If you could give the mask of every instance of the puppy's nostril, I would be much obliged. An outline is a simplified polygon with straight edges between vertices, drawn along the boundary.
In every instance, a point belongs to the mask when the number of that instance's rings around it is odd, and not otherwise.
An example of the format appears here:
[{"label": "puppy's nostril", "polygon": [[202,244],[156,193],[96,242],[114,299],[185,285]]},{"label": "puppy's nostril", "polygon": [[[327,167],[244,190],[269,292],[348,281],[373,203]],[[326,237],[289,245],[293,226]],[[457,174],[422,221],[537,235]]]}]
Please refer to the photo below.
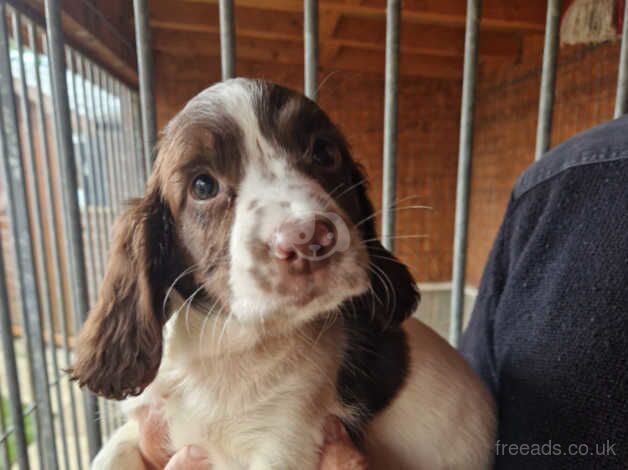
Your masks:
[{"label": "puppy's nostril", "polygon": [[289,238],[284,231],[279,230],[274,233],[273,238],[271,244],[271,249],[272,253],[277,259],[289,261],[297,257],[297,252]]}]

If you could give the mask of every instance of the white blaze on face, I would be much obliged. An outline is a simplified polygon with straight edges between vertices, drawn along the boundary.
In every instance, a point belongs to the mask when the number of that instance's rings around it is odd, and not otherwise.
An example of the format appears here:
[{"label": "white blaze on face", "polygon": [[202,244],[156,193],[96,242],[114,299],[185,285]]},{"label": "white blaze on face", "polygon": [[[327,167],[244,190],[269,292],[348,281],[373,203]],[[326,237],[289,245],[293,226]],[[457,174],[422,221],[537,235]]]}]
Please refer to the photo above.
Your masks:
[{"label": "white blaze on face", "polygon": [[[249,82],[233,80],[211,89],[219,93],[225,110],[240,125],[244,140],[244,172],[238,188],[234,210],[235,214],[230,241],[230,267],[229,282],[231,299],[230,312],[243,322],[254,321],[274,313],[298,310],[299,317],[333,309],[348,296],[356,295],[366,290],[367,276],[363,268],[357,268],[360,250],[350,248],[351,235],[334,202],[314,179],[295,170],[289,163],[290,159],[299,157],[286,155],[285,150],[262,134],[254,106],[256,89]],[[272,262],[269,246],[276,231],[287,220],[311,218],[322,214],[335,227],[336,247],[344,252],[341,261],[334,266],[335,284],[330,284],[325,295],[318,296],[304,308],[293,305],[294,300],[278,293],[271,287],[276,286],[279,274],[276,265]]]},{"label": "white blaze on face", "polygon": [[[280,149],[273,149],[265,156],[257,155],[249,160],[238,193],[230,246],[231,262],[232,313],[242,320],[255,319],[284,307],[285,300],[261,285],[257,277],[267,275],[273,277],[274,272],[267,256],[260,259],[255,257],[255,251],[251,249],[252,242],[261,247],[269,245],[279,227],[288,220],[310,217],[321,212],[325,209],[319,200],[313,194],[321,191],[312,180],[299,174],[288,166],[285,156]],[[268,279],[269,284],[273,284],[273,279]]]}]

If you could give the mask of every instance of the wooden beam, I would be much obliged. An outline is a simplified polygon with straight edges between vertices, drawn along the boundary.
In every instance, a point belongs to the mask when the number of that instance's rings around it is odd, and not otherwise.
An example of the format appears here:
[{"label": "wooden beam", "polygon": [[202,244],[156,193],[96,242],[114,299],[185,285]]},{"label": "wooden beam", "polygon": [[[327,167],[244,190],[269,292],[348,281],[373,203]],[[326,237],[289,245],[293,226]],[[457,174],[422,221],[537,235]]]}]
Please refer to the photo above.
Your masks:
[{"label": "wooden beam", "polygon": [[[162,52],[179,55],[213,56],[220,55],[220,41],[218,33],[176,32],[157,30],[153,32],[153,49]],[[303,63],[303,54],[302,47],[295,46],[295,42],[258,38],[254,39],[241,37],[238,41],[236,50],[237,58],[253,58],[260,61],[287,64]]]},{"label": "wooden beam", "polygon": [[[197,33],[156,30],[153,34],[153,46],[156,51],[180,57],[195,57],[197,62],[203,57],[215,57],[220,55],[219,38],[218,33]],[[286,65],[303,64],[303,46],[294,41],[281,41],[274,39],[264,39],[240,38],[236,52],[238,60],[251,60]],[[462,72],[462,58],[438,57],[401,53],[400,75],[404,75],[459,80]],[[379,74],[383,74],[384,50],[358,49],[342,45],[333,61],[321,66],[327,70],[340,70],[361,71]]]},{"label": "wooden beam", "polygon": [[[136,59],[133,39],[126,34],[123,28],[111,21],[96,5],[79,0],[62,0],[62,25],[69,44],[104,66],[116,76],[132,86],[137,85]],[[17,7],[28,12],[29,16],[34,17],[37,22],[43,23],[43,0],[13,0]]]},{"label": "wooden beam", "polygon": [[[463,67],[462,58],[435,57],[430,56],[400,53],[399,75],[404,76],[419,76],[429,78],[456,80],[461,80]],[[342,47],[333,62],[328,68],[332,69],[360,71],[379,74],[383,74],[385,59],[384,51],[356,49],[349,47]]]},{"label": "wooden beam", "polygon": [[[432,25],[424,25],[408,22],[404,22],[401,27],[401,50],[411,53],[452,57],[462,57],[464,53],[464,29]],[[385,42],[386,26],[383,19],[373,18],[359,18],[345,15],[339,22],[334,39],[344,44],[357,47],[361,44],[365,46],[379,45],[382,49]],[[501,31],[485,31],[480,37],[480,48],[479,52],[481,57],[515,59],[519,57],[522,47],[521,34]]]},{"label": "wooden beam", "polygon": [[[336,11],[325,10],[320,13],[320,61],[322,65],[329,63],[342,47],[372,50],[384,50],[385,26],[385,18],[345,16]],[[295,41],[302,42],[302,13],[279,11],[269,11],[246,7],[237,7],[236,12],[236,29],[239,38],[276,39],[282,41]],[[459,28],[434,25],[422,25],[405,21],[402,25],[402,53],[454,57],[462,57],[464,53],[464,30]],[[188,31],[214,33],[220,32],[217,21],[218,10],[215,5],[192,3],[188,4],[191,8],[176,8],[177,2],[173,0],[154,0],[151,4],[151,25],[157,29],[176,31]],[[515,60],[519,58],[521,51],[521,37],[520,33],[488,31],[481,35],[480,53],[482,57]]]},{"label": "wooden beam", "polygon": [[[544,30],[545,22],[545,10],[546,0],[484,0],[483,5],[483,14],[481,24],[483,29],[529,32],[539,32]],[[406,0],[403,5],[402,16],[406,20],[422,24],[443,25],[460,27],[464,28],[466,3],[462,0]],[[366,0],[362,2],[348,2],[344,0],[320,0],[320,11],[335,11],[342,14],[356,16],[385,17],[385,3],[380,0]],[[238,6],[285,12],[302,12],[302,0],[238,0]],[[215,4],[219,0],[184,0],[191,3],[206,3]]]}]

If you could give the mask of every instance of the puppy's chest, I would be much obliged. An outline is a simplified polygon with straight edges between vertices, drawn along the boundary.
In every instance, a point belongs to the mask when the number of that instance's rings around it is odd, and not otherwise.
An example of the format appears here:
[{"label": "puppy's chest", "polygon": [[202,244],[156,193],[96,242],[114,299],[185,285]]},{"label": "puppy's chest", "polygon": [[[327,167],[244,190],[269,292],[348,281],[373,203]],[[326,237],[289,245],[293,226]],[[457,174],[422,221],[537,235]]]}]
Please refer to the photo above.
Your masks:
[{"label": "puppy's chest", "polygon": [[342,412],[337,396],[336,383],[342,340],[341,335],[332,332],[318,344],[287,340],[281,345],[266,345],[266,349],[211,361],[189,361],[183,366],[175,361],[167,365],[162,376],[170,383],[172,392],[168,397],[166,404],[172,447],[176,449],[188,444],[196,444],[207,448],[210,453],[227,459],[236,457],[244,463],[263,446],[269,435],[300,432],[317,436],[323,420],[330,413],[338,414]]}]

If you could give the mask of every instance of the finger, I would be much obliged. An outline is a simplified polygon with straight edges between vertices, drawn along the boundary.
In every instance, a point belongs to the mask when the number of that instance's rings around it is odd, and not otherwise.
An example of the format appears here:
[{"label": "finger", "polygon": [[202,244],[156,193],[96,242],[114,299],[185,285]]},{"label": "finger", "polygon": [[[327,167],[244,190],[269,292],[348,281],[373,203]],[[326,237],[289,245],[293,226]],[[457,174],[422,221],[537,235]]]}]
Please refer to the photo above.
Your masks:
[{"label": "finger", "polygon": [[329,444],[323,448],[323,454],[321,459],[320,470],[367,470],[368,468],[365,457],[351,445],[341,442]]},{"label": "finger", "polygon": [[329,416],[326,421],[324,427],[324,435],[325,437],[320,466],[320,470],[367,470],[367,463],[365,458],[355,447],[342,422],[336,416]]},{"label": "finger", "polygon": [[149,406],[145,411],[138,415],[140,423],[140,439],[139,448],[143,456],[150,464],[156,468],[163,468],[171,457],[168,451],[168,445],[169,439],[167,429],[167,423],[164,417],[162,407],[158,404]]},{"label": "finger", "polygon": [[164,470],[210,470],[210,466],[207,453],[203,448],[193,445],[185,447],[177,452],[167,464]]}]

